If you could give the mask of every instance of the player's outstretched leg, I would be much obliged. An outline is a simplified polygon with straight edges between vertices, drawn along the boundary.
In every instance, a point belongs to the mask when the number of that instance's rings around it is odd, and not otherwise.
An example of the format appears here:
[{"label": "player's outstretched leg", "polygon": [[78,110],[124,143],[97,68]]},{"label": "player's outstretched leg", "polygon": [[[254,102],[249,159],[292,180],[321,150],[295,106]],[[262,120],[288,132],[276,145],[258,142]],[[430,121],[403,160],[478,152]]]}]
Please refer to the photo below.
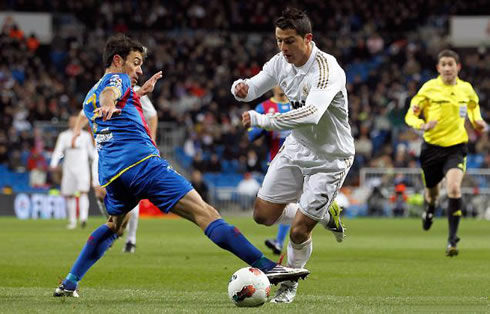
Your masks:
[{"label": "player's outstretched leg", "polygon": [[309,274],[308,270],[301,268],[295,269],[279,265],[264,256],[264,254],[245,238],[245,237],[239,230],[222,219],[216,209],[204,202],[195,190],[191,190],[180,200],[172,210],[175,213],[183,217],[196,223],[205,233],[208,238],[220,247],[229,251],[248,264],[254,267],[261,269],[267,276],[272,284],[288,280],[296,281],[301,278],[305,278]]},{"label": "player's outstretched leg", "polygon": [[77,289],[78,283],[86,273],[104,254],[118,236],[118,234],[112,230],[122,230],[126,223],[125,214],[119,216],[110,216],[109,221],[95,230],[89,237],[86,243],[72,268],[70,272],[59,286],[55,289],[54,296],[59,297],[63,296],[78,297]]}]

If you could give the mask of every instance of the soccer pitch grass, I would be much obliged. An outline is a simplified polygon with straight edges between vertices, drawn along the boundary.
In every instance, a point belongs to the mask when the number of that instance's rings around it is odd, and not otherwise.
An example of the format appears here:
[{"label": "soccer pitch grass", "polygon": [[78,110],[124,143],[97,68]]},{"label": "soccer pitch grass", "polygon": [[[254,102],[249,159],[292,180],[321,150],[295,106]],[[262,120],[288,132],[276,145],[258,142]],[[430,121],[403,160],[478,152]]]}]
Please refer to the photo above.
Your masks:
[{"label": "soccer pitch grass", "polygon": [[[203,235],[197,227],[182,219],[168,219],[140,220],[136,254],[122,254],[123,240],[118,240],[106,254],[87,274],[79,286],[80,298],[53,298],[52,294],[60,279],[66,275],[91,231],[104,221],[100,217],[89,220],[89,229],[69,231],[65,229],[65,221],[47,220],[20,221],[14,218],[0,218],[0,313],[61,313],[72,312],[95,313],[155,313],[170,312],[229,313],[237,311],[252,313],[260,312],[275,313],[337,313],[490,312],[490,221],[463,219],[460,228],[460,255],[451,259],[444,255],[448,221],[438,218],[429,232],[422,231],[420,219],[346,219],[348,238],[341,244],[336,243],[331,233],[318,227],[314,233],[313,254],[307,267],[312,273],[305,281],[301,281],[295,301],[291,304],[266,304],[260,308],[246,309],[235,307],[227,297],[227,284],[232,273],[246,264],[217,247]],[[270,257],[274,258],[263,245],[264,239],[273,235],[276,229],[256,225],[250,217],[228,217],[228,221],[236,225],[247,237]]]}]

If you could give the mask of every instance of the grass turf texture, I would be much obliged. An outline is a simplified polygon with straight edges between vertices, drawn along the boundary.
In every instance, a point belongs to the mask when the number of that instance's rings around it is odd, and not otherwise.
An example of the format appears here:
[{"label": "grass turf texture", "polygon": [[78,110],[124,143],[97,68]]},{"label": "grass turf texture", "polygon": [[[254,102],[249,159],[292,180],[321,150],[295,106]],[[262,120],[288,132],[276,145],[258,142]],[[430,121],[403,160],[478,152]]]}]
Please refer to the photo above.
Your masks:
[{"label": "grass turf texture", "polygon": [[[64,221],[46,220],[19,221],[14,218],[0,218],[0,313],[53,313],[57,312],[116,313],[148,313],[177,312],[228,313],[236,311],[279,313],[320,313],[324,312],[347,313],[442,312],[490,312],[489,290],[490,284],[490,222],[464,219],[460,227],[460,256],[447,258],[444,253],[446,242],[447,220],[437,219],[430,232],[423,232],[420,219],[365,219],[347,220],[348,237],[343,244],[336,243],[331,233],[318,227],[314,233],[314,248],[312,257],[307,266],[312,273],[306,281],[301,281],[296,300],[291,304],[267,304],[257,309],[237,309],[227,298],[227,282],[232,273],[245,265],[232,255],[218,248],[203,235],[198,228],[183,220],[140,220],[136,254],[122,254],[123,240],[118,240],[106,254],[87,274],[79,286],[81,298],[55,298],[51,296],[59,280],[66,275],[91,231],[104,220],[96,218],[89,220],[89,229],[66,231]],[[276,229],[256,225],[250,217],[234,218],[229,217],[228,221],[236,225],[246,236],[269,256],[275,259],[263,245],[264,239],[273,235]]]}]

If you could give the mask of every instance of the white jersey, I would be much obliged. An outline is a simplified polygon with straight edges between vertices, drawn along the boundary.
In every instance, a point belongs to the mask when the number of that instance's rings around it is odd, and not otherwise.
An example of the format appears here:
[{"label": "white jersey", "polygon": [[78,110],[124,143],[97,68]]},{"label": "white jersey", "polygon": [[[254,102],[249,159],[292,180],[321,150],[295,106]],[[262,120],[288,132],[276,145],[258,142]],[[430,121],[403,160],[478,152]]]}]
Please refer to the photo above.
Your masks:
[{"label": "white jersey", "polygon": [[[232,92],[237,100],[248,102],[254,100],[278,84],[285,93],[294,109],[288,112],[263,115],[253,111],[249,111],[252,125],[271,130],[283,130],[292,129],[291,135],[300,143],[315,153],[335,158],[348,158],[353,156],[355,152],[353,139],[348,119],[348,104],[345,73],[334,57],[318,49],[312,41],[312,52],[307,62],[302,67],[297,67],[287,62],[282,53],[278,53],[265,64],[261,72],[249,79],[235,81],[232,87]],[[247,98],[240,98],[235,95],[235,85],[244,81],[249,87]]]},{"label": "white jersey", "polygon": [[53,152],[50,164],[51,167],[56,167],[63,157],[63,171],[77,172],[84,172],[89,173],[89,159],[94,159],[95,150],[91,136],[88,132],[82,130],[80,135],[75,142],[75,148],[71,145],[73,135],[73,131],[70,129],[62,132],[58,137],[55,148]]}]

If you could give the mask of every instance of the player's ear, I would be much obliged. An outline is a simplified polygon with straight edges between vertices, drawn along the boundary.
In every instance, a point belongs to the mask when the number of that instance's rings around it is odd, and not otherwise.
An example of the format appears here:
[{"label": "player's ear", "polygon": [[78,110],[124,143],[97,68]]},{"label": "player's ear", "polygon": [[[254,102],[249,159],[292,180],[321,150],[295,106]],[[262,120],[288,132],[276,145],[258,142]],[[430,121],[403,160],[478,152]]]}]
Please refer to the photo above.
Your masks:
[{"label": "player's ear", "polygon": [[312,33],[307,33],[304,38],[305,39],[305,43],[309,44],[312,40],[313,38],[313,37]]},{"label": "player's ear", "polygon": [[457,71],[459,72],[461,69],[461,63],[457,63]]},{"label": "player's ear", "polygon": [[120,55],[116,54],[115,54],[112,61],[115,66],[118,67],[122,65],[123,65],[124,61],[122,57]]}]

